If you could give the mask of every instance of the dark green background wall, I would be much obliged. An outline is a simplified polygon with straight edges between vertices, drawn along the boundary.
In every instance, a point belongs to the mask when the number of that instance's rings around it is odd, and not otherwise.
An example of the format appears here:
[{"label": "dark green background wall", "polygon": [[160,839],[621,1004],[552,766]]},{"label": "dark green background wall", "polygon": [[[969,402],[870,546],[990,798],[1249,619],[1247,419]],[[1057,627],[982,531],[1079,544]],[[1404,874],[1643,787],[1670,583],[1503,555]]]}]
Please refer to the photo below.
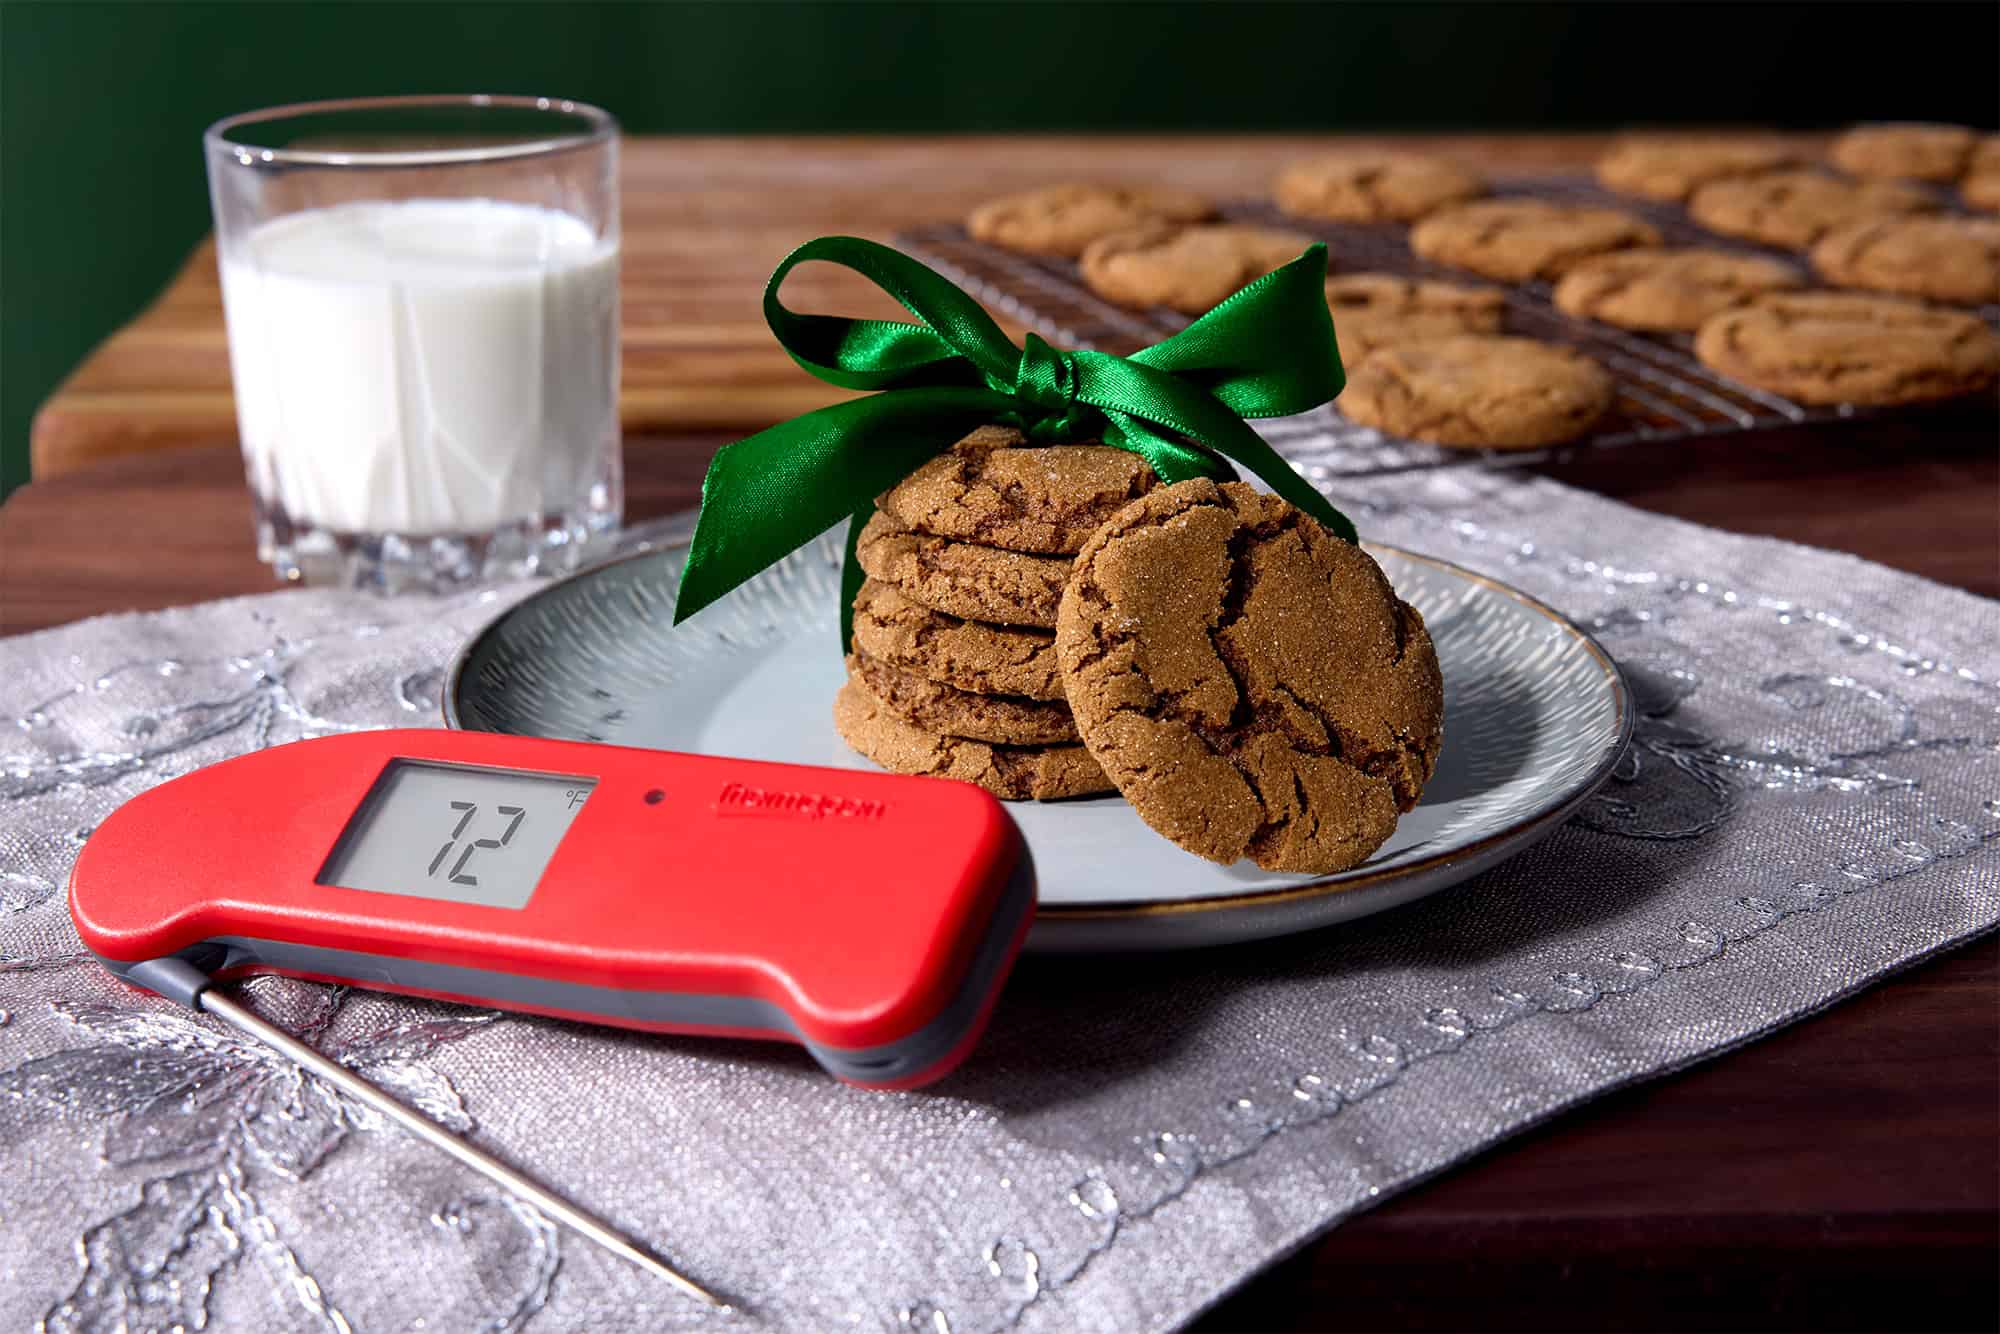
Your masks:
[{"label": "dark green background wall", "polygon": [[1932,118],[1991,125],[1999,112],[2000,7],[1993,4],[1295,4],[416,4],[90,4],[3,0],[0,24],[0,489],[24,480],[30,415],[59,377],[157,290],[208,224],[198,137],[205,124],[237,109],[310,98],[413,91],[503,91],[571,95],[609,106],[632,131],[745,131],[1557,127],[1712,121],[1818,126],[1867,117]]}]

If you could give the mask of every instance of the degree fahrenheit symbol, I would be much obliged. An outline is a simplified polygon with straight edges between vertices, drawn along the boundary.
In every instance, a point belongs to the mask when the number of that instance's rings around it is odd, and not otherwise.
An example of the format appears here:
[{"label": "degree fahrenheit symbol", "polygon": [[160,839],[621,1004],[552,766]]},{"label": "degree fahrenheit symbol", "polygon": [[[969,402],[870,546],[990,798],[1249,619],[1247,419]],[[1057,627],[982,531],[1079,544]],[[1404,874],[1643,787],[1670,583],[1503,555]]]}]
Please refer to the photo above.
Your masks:
[{"label": "degree fahrenheit symbol", "polygon": [[577,789],[570,789],[565,793],[568,800],[568,809],[574,809],[584,798],[584,792]]}]

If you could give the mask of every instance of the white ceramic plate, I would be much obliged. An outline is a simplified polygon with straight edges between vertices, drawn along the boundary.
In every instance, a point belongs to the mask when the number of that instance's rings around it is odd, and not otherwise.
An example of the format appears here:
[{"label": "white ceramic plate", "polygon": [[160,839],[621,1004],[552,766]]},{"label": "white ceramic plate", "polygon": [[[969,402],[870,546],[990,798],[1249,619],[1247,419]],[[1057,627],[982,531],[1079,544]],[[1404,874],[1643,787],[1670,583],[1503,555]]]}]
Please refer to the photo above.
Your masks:
[{"label": "white ceramic plate", "polygon": [[[1590,638],[1558,614],[1511,588],[1451,565],[1389,548],[1370,547],[1398,592],[1423,613],[1441,659],[1446,695],[1445,739],[1436,773],[1419,804],[1369,862],[1336,876],[1267,874],[1247,861],[1223,868],[1187,853],[1155,834],[1117,797],[1009,805],[1035,857],[1041,900],[1029,947],[1047,950],[1156,948],[1240,941],[1318,927],[1394,907],[1462,880],[1546,834],[1606,778],[1629,736],[1632,713],[1619,670]],[[678,546],[621,559],[554,583],[510,609],[472,639],[455,661],[444,694],[446,721],[454,727],[839,767],[868,767],[834,732],[830,705],[845,674],[836,636],[840,546],[832,535],[808,546],[677,628],[670,618],[683,552]]]}]

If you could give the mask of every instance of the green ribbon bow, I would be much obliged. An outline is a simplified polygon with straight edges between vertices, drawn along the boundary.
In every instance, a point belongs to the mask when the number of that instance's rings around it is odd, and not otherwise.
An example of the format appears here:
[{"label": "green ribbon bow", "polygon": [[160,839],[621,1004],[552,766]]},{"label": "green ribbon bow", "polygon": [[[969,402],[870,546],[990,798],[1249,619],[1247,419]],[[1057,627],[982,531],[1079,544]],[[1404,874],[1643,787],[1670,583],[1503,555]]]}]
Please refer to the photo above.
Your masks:
[{"label": "green ribbon bow", "polygon": [[[975,301],[943,276],[904,254],[865,239],[834,236],[809,241],[784,258],[765,289],[764,314],[775,336],[799,366],[832,385],[884,392],[804,414],[719,450],[705,476],[700,513],[676,599],[677,624],[840,521],[850,519],[842,608],[843,644],[859,578],[853,544],[878,495],[980,424],[1012,423],[1041,444],[1094,439],[1141,454],[1166,483],[1200,477],[1233,480],[1232,458],[1344,539],[1356,540],[1355,527],[1247,426],[1245,418],[1293,415],[1332,399],[1345,383],[1324,292],[1324,244],[1250,284],[1179,333],[1125,359],[1094,351],[1060,352],[1032,332],[1018,349]],[[810,260],[832,261],[861,273],[897,299],[921,324],[795,314],[777,299],[781,283],[794,267]]]}]

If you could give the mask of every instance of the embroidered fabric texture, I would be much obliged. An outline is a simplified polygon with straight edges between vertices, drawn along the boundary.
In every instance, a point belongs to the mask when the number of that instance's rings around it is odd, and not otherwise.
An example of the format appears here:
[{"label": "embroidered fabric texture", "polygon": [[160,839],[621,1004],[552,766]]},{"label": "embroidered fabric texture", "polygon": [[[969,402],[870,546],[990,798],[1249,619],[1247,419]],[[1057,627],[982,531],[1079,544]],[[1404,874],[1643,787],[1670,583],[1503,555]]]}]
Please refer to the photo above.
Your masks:
[{"label": "embroidered fabric texture", "polygon": [[[1262,1265],[1356,1210],[1576,1102],[1764,1034],[2000,919],[2000,607],[1835,554],[1702,531],[1543,482],[1459,472],[1337,485],[1369,535],[1494,574],[1559,607],[1597,634],[1628,672],[1643,711],[1635,742],[1605,793],[1543,844],[1480,878],[1398,912],[1309,936],[1214,952],[1126,961],[1027,960],[969,1066],[933,1091],[885,1096],[832,1085],[803,1054],[781,1046],[644,1037],[267,978],[246,988],[256,1007],[646,1238],[777,1328],[953,1331],[1132,1330],[1181,1324]],[[144,786],[259,745],[352,728],[435,723],[442,666],[465,636],[526,586],[432,602],[297,592],[76,625],[0,644],[0,1210],[8,1222],[0,1326],[18,1328],[645,1330],[729,1325],[503,1199],[448,1160],[210,1022],[120,986],[80,955],[59,888],[93,823]]]}]

